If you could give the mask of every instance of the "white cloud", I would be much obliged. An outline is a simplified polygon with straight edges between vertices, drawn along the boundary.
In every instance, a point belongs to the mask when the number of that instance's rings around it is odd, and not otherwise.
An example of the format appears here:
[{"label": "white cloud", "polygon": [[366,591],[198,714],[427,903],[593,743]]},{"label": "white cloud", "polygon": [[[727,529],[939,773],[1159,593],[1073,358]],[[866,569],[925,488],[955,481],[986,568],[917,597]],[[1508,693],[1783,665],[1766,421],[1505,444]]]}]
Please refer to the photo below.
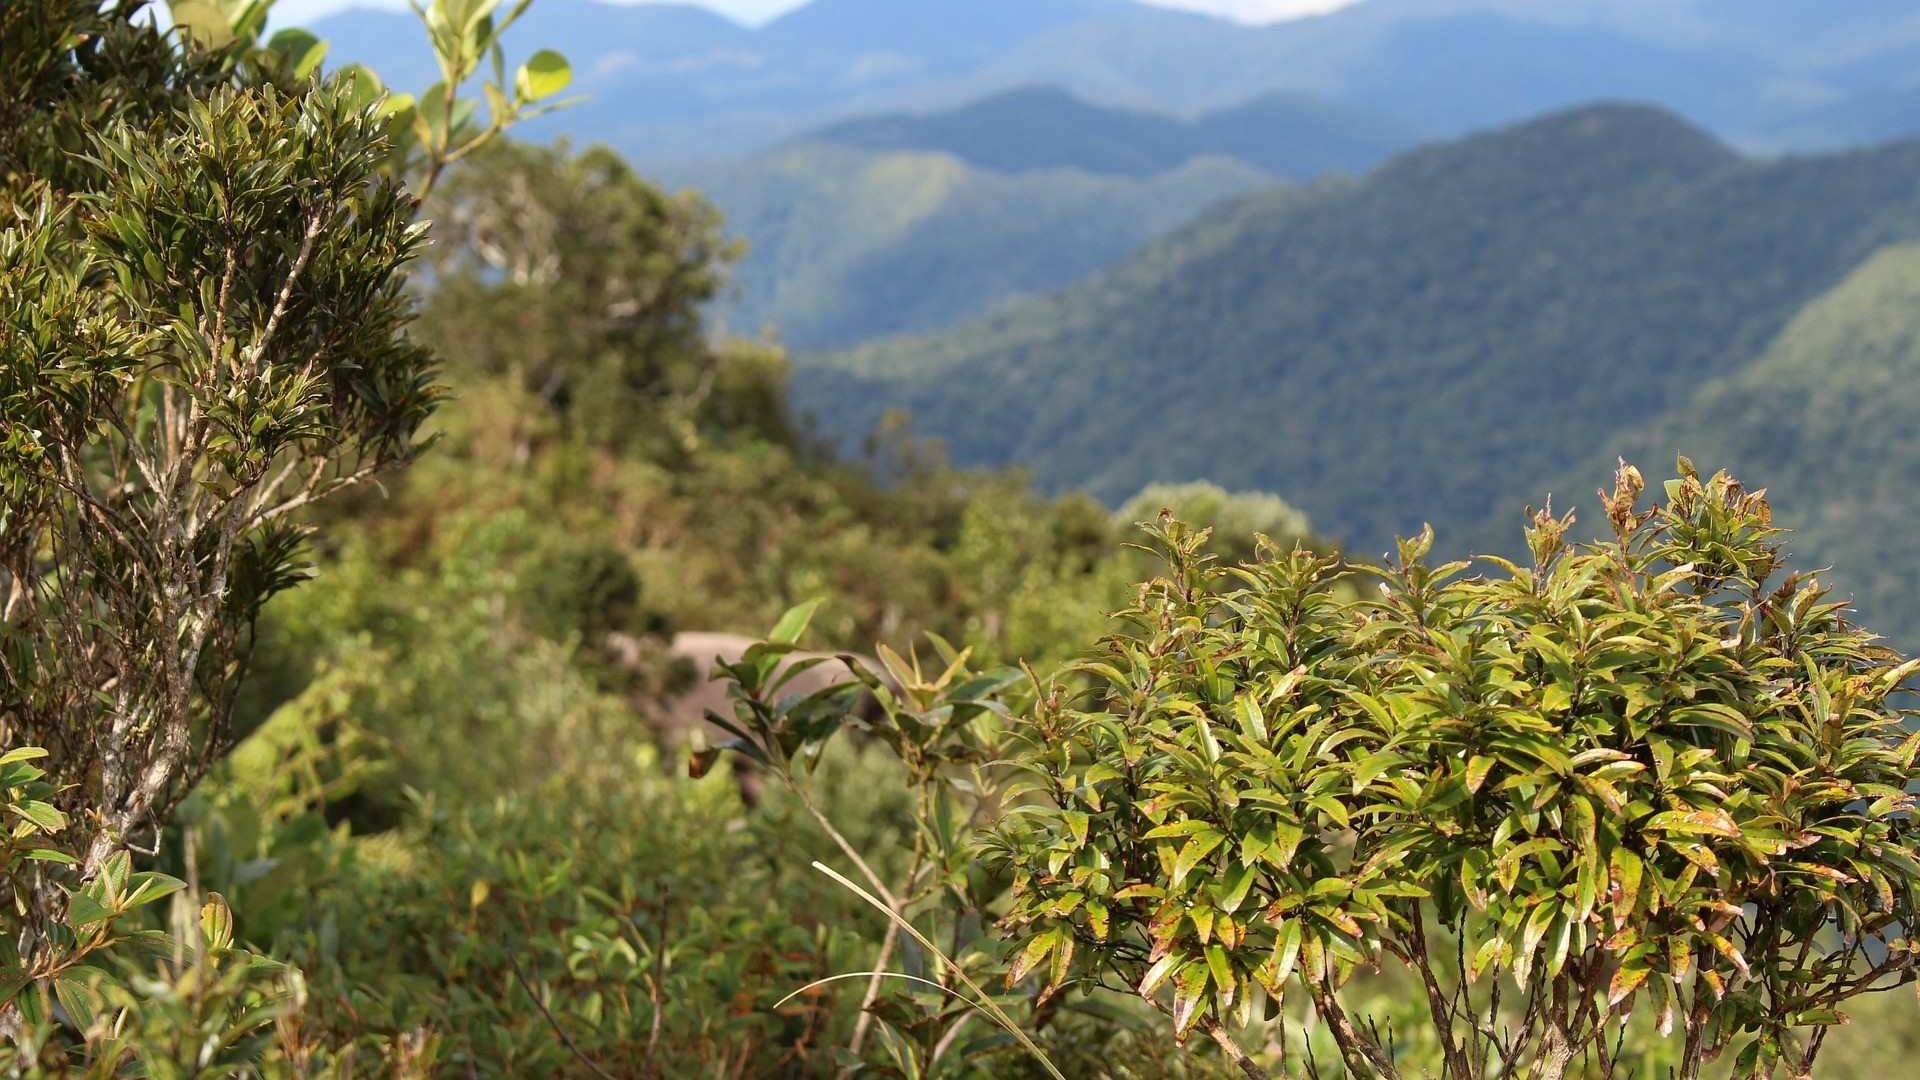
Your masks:
[{"label": "white cloud", "polygon": [[[1327,11],[1343,6],[1354,0],[1147,0],[1162,6],[1207,12],[1251,22],[1259,22]],[[404,9],[406,0],[279,0],[274,9],[274,23],[281,25],[308,22],[351,6],[360,6]],[[705,0],[705,5],[746,23],[760,22],[799,5],[804,0]]]},{"label": "white cloud", "polygon": [[1147,0],[1160,6],[1194,10],[1254,23],[1265,22],[1306,15],[1320,14],[1346,6],[1356,0]]}]

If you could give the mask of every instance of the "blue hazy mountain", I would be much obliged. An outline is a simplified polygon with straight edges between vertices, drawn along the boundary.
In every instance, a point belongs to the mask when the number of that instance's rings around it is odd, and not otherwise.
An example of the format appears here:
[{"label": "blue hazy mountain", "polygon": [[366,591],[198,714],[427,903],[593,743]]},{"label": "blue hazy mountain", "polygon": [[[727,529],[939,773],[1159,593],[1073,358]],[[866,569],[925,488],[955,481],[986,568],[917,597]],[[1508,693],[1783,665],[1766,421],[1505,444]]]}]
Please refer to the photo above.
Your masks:
[{"label": "blue hazy mountain", "polygon": [[[837,120],[865,114],[951,108],[1023,86],[1055,85],[1094,103],[1189,115],[1236,106],[1277,92],[1387,118],[1429,137],[1447,136],[1592,100],[1636,100],[1663,105],[1739,144],[1819,147],[1847,141],[1846,103],[1853,99],[1879,108],[1872,132],[1920,132],[1920,116],[1906,106],[1920,80],[1920,12],[1910,3],[1868,0],[1365,0],[1329,14],[1258,27],[1122,0],[817,0],[759,28],[747,28],[699,8],[673,4],[609,5],[587,0],[539,0],[514,38],[521,48],[554,47],[570,55],[589,103],[545,121],[542,131],[611,142],[643,163],[729,156],[761,149]],[[417,86],[432,78],[426,52],[405,13],[350,11],[315,24],[340,59],[365,60],[397,82]]]},{"label": "blue hazy mountain", "polygon": [[1069,167],[1099,174],[1146,176],[1170,170],[1198,157],[1233,157],[1279,178],[1305,179],[1333,172],[1362,172],[1415,141],[1411,129],[1382,117],[1295,95],[1273,93],[1235,107],[1188,118],[1149,110],[1097,105],[1054,87],[1030,87],[1003,92],[955,109],[881,114],[834,123],[806,137],[810,141],[875,150],[931,151],[950,154],[974,166],[1010,174]]}]

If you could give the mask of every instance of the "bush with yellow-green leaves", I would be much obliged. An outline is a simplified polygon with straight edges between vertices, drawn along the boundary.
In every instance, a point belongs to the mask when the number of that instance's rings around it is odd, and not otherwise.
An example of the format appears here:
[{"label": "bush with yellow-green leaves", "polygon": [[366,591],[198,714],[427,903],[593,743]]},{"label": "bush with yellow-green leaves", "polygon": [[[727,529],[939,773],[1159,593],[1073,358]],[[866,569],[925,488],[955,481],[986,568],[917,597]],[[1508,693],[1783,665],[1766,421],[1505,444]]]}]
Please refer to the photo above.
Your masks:
[{"label": "bush with yellow-green leaves", "polygon": [[[1266,1074],[1255,1056],[1296,1006],[1325,1026],[1351,1076],[1412,1076],[1393,1036],[1354,1007],[1355,976],[1385,968],[1425,1004],[1441,1074],[1452,1080],[1625,1072],[1623,1033],[1637,1015],[1676,1043],[1675,1074],[1691,1079],[1717,1059],[1736,1076],[1806,1075],[1851,998],[1913,982],[1920,842],[1912,817],[1915,750],[1900,697],[1916,667],[1853,626],[1815,574],[1788,573],[1766,499],[1723,474],[1702,478],[1685,459],[1657,505],[1640,507],[1641,474],[1625,464],[1603,503],[1612,537],[1589,547],[1571,543],[1572,516],[1531,515],[1528,562],[1428,563],[1429,535],[1401,543],[1390,565],[1354,568],[1304,550],[1272,551],[1244,567],[1222,568],[1200,553],[1201,538],[1169,519],[1156,530],[1169,561],[1100,652],[1048,693],[1021,726],[1035,805],[1009,820],[990,846],[1015,876],[1010,979],[1035,979],[1049,996],[1083,985],[1129,991],[1166,1009],[1175,1036],[1205,1033],[1253,1076]],[[1348,601],[1335,585],[1354,573],[1377,586]],[[1302,1046],[1281,1044],[1279,1060],[1297,1068]]]}]

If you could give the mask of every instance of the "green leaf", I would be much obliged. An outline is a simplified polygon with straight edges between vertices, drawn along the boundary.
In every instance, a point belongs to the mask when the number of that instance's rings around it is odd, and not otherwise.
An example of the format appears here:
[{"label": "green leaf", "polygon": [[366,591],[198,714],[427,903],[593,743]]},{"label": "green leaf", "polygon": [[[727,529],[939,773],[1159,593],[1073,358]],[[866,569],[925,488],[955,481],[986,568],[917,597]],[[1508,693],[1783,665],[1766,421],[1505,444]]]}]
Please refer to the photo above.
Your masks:
[{"label": "green leaf", "polygon": [[1175,997],[1173,1015],[1176,1035],[1183,1035],[1198,1019],[1201,1005],[1204,1000],[1209,973],[1209,968],[1206,963],[1194,960],[1181,969],[1175,980]]},{"label": "green leaf", "polygon": [[1469,792],[1477,793],[1485,781],[1488,774],[1495,763],[1495,759],[1489,756],[1481,755],[1475,755],[1470,760],[1466,771],[1465,784]]},{"label": "green leaf", "polygon": [[209,892],[200,914],[200,925],[204,941],[211,950],[222,951],[230,947],[233,939],[233,915],[223,896],[217,892]]},{"label": "green leaf", "polygon": [[1237,984],[1231,962],[1225,949],[1218,942],[1207,946],[1205,950],[1205,956],[1214,984],[1222,994],[1227,994]]},{"label": "green leaf", "polygon": [[1607,899],[1617,923],[1625,923],[1637,908],[1643,869],[1643,862],[1636,854],[1623,847],[1613,849],[1610,860],[1611,891]]},{"label": "green leaf", "polygon": [[1232,871],[1217,893],[1217,904],[1221,910],[1230,914],[1237,910],[1244,901],[1256,877],[1256,872],[1253,867],[1241,865]]},{"label": "green leaf", "polygon": [[782,615],[769,635],[768,640],[776,644],[791,645],[795,644],[805,632],[816,612],[823,602],[825,598],[816,598],[802,603],[791,608]]},{"label": "green leaf", "polygon": [[1138,985],[1137,992],[1143,998],[1150,997],[1154,990],[1158,988],[1183,960],[1182,956],[1176,953],[1169,953],[1150,965]]},{"label": "green leaf", "polygon": [[1243,732],[1256,741],[1264,743],[1268,737],[1264,715],[1258,702],[1250,696],[1242,695],[1236,702],[1236,708]]},{"label": "green leaf", "polygon": [[53,981],[55,996],[78,1030],[84,1031],[92,1026],[95,1014],[95,998],[91,988],[86,985],[83,975],[91,969],[82,968],[59,975]]},{"label": "green leaf", "polygon": [[156,872],[143,872],[133,876],[129,884],[129,890],[123,905],[128,909],[152,903],[187,888],[185,882],[172,876]]},{"label": "green leaf", "polygon": [[95,883],[100,888],[102,896],[117,901],[124,896],[131,871],[131,854],[123,849],[112,854],[103,863]]},{"label": "green leaf", "polygon": [[1285,981],[1294,969],[1302,946],[1303,926],[1297,918],[1282,924],[1276,937],[1274,949],[1257,973],[1262,983],[1271,994],[1280,994]]},{"label": "green leaf", "polygon": [[1210,827],[1207,831],[1196,834],[1182,847],[1175,860],[1170,879],[1171,888],[1179,888],[1191,871],[1226,838],[1224,834]]},{"label": "green leaf", "polygon": [[182,29],[204,48],[219,49],[231,43],[236,35],[226,13],[215,0],[172,0],[170,11],[175,26]]},{"label": "green leaf", "polygon": [[1304,829],[1298,824],[1290,822],[1280,822],[1274,826],[1274,842],[1266,856],[1272,864],[1281,869],[1285,869],[1290,865],[1295,854],[1305,835]]},{"label": "green leaf", "polygon": [[365,109],[381,98],[385,89],[381,79],[370,69],[358,63],[341,67],[333,77],[334,81],[350,84],[348,100],[354,109]]},{"label": "green leaf", "polygon": [[1217,830],[1216,826],[1204,819],[1188,818],[1161,825],[1146,832],[1143,837],[1148,840],[1185,837]]},{"label": "green leaf", "polygon": [[388,95],[382,99],[378,107],[379,114],[384,117],[399,118],[402,122],[406,122],[402,114],[413,109],[416,103],[412,94],[406,93],[396,93]]},{"label": "green leaf", "polygon": [[1637,959],[1630,958],[1622,963],[1613,976],[1609,986],[1607,1002],[1609,1007],[1616,1005],[1634,992],[1646,979],[1650,972],[1650,968],[1643,956]]},{"label": "green leaf", "polygon": [[320,65],[328,50],[328,44],[306,30],[295,28],[287,28],[276,32],[268,42],[267,48],[285,58],[290,68],[297,77],[304,78],[313,73]]},{"label": "green leaf", "polygon": [[536,53],[516,71],[515,86],[517,95],[524,102],[536,102],[552,96],[565,89],[573,81],[569,62],[560,53],[543,49]]},{"label": "green leaf", "polygon": [[117,914],[90,891],[83,891],[73,895],[69,901],[66,919],[68,926],[78,929],[112,919]]},{"label": "green leaf", "polygon": [[50,804],[39,801],[31,801],[10,807],[14,813],[30,822],[42,832],[56,832],[64,828],[67,823],[67,817]]},{"label": "green leaf", "polygon": [[1076,847],[1081,847],[1086,844],[1088,837],[1090,818],[1087,813],[1079,811],[1065,811],[1062,816],[1068,825]]}]

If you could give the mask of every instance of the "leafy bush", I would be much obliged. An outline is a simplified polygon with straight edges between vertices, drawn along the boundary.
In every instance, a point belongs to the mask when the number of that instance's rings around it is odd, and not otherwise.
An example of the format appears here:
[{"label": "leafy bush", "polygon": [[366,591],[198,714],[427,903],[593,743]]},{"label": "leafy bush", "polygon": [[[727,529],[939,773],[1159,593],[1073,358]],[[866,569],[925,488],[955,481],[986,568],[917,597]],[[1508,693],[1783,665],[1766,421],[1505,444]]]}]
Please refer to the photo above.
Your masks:
[{"label": "leafy bush", "polygon": [[[495,0],[437,0],[422,13],[449,78],[419,111],[381,95],[368,72],[316,75],[323,48],[297,31],[257,42],[271,0],[195,0],[177,5],[165,30],[139,0],[29,0],[0,11],[9,56],[0,96],[0,574],[0,731],[10,752],[42,747],[49,789],[23,806],[47,806],[34,829],[69,834],[16,891],[0,978],[0,1027],[17,1036],[33,1028],[50,980],[72,1024],[82,1024],[70,990],[75,965],[117,938],[117,919],[181,883],[131,870],[131,849],[161,834],[172,810],[232,745],[231,717],[263,604],[300,579],[301,511],[415,458],[420,428],[439,399],[429,355],[403,332],[415,309],[402,274],[423,243],[414,202],[390,172],[396,162],[420,161],[425,181],[565,82],[565,62],[537,55],[481,133],[466,132],[453,92],[527,3],[494,20]],[[410,160],[392,136],[420,126],[420,153]]]},{"label": "leafy bush", "polygon": [[1445,1076],[1563,1075],[1576,1064],[1611,1074],[1625,1023],[1638,1010],[1684,1036],[1676,1073],[1687,1078],[1730,1049],[1736,1075],[1806,1074],[1849,998],[1913,982],[1916,852],[1910,789],[1920,737],[1907,735],[1898,698],[1916,668],[1850,625],[1815,575],[1786,575],[1766,499],[1721,474],[1703,480],[1684,459],[1661,504],[1639,510],[1640,474],[1624,464],[1605,506],[1615,539],[1583,549],[1568,544],[1572,516],[1532,515],[1529,566],[1492,559],[1493,577],[1464,577],[1468,563],[1427,564],[1431,533],[1402,543],[1375,596],[1342,601],[1334,589],[1350,567],[1299,548],[1224,572],[1201,552],[1205,538],[1168,519],[1155,529],[1170,559],[1097,658],[1078,667],[1088,686],[1055,685],[1021,728],[1038,803],[1006,824],[993,848],[1017,876],[1007,924],[1021,944],[1009,979],[1038,975],[1046,996],[1086,983],[1165,1000],[1178,1036],[1201,1030],[1259,1076],[1232,1030],[1271,1024],[1291,998],[1308,1004],[1355,1075],[1401,1075],[1391,1039],[1351,1008],[1350,982],[1359,971],[1393,964],[1424,993]]}]

